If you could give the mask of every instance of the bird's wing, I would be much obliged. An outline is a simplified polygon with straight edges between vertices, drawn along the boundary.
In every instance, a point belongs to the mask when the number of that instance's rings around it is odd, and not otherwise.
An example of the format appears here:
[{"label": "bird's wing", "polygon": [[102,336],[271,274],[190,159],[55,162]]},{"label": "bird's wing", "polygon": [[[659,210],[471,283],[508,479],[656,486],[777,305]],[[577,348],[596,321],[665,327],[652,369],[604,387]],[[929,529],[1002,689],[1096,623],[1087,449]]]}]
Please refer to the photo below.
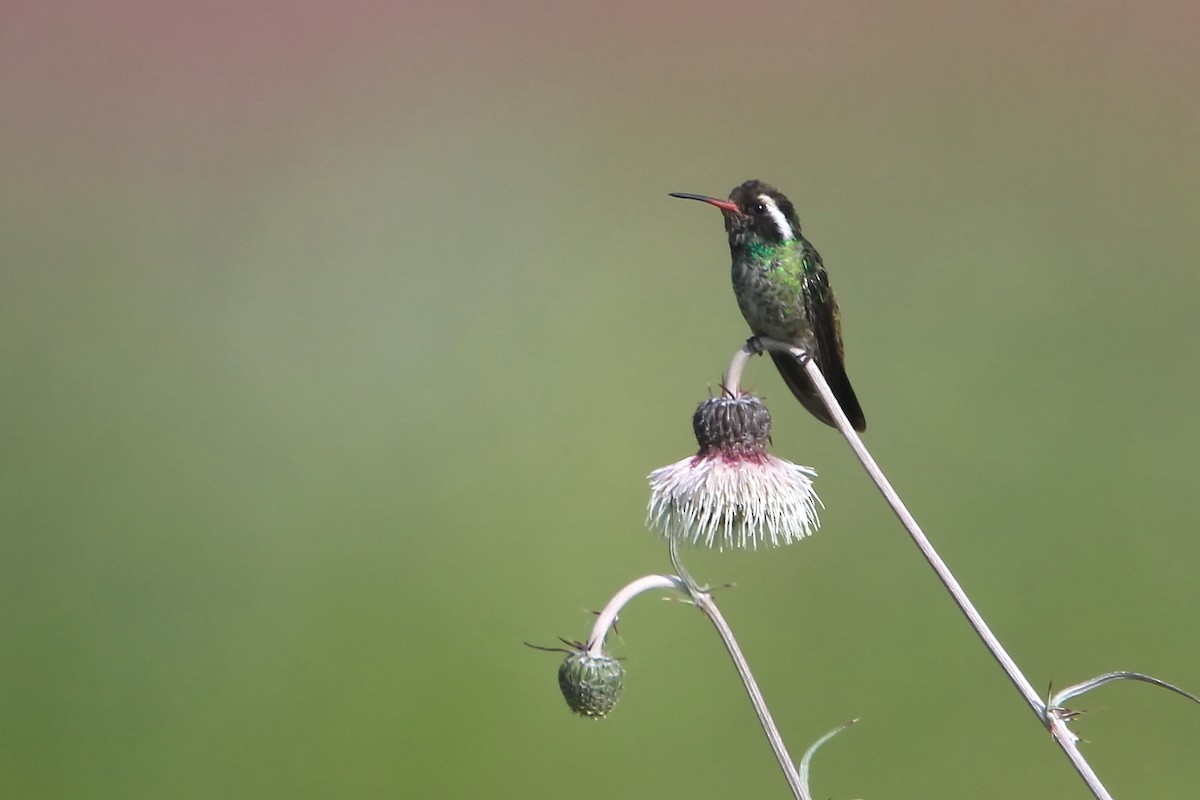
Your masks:
[{"label": "bird's wing", "polygon": [[807,270],[804,279],[804,300],[817,345],[816,359],[821,370],[843,410],[856,430],[865,430],[865,419],[845,370],[840,328],[840,316],[836,300],[831,290],[827,274],[816,251],[812,250],[813,269]]}]

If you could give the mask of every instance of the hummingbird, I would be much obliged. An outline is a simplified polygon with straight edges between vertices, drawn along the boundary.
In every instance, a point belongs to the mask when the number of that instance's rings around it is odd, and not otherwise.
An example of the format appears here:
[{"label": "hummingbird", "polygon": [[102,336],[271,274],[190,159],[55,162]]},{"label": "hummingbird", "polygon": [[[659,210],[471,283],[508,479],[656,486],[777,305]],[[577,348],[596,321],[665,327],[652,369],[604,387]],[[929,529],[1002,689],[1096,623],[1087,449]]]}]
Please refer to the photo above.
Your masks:
[{"label": "hummingbird", "polygon": [[[806,351],[815,361],[855,431],[865,431],[865,417],[845,371],[839,309],[819,253],[803,235],[793,203],[775,187],[757,180],[749,180],[734,188],[727,200],[691,193],[670,193],[675,198],[698,200],[714,206],[722,211],[730,248],[732,284],[738,305],[754,336],[784,341]],[[826,424],[834,425],[831,415],[805,372],[803,362],[788,352],[769,352],[786,385],[809,412]]]}]

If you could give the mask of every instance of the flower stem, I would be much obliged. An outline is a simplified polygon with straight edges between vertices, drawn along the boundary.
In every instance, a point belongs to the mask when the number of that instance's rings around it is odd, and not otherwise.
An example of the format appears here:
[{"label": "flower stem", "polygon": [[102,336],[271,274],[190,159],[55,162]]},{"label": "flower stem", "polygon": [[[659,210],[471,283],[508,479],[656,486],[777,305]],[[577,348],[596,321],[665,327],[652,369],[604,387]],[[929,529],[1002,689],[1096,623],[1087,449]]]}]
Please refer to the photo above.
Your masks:
[{"label": "flower stem", "polygon": [[[1110,795],[1077,747],[1074,737],[1066,726],[1047,713],[1047,706],[992,631],[935,549],[850,424],[814,359],[808,357],[808,353],[787,343],[761,337],[757,343],[765,349],[786,352],[804,360],[806,373],[820,394],[836,424],[867,472],[922,554],[978,636],[1042,724],[1050,730],[1054,739],[1070,760],[1097,800],[1112,800]],[[726,377],[726,389],[736,392],[742,369],[754,351],[748,344],[735,354]]]},{"label": "flower stem", "polygon": [[729,625],[717,607],[710,593],[697,585],[683,568],[678,556],[676,540],[672,537],[669,541],[671,561],[680,575],[694,604],[712,622],[733,662],[761,725],[796,800],[811,800],[804,782],[797,771],[754,677]]},{"label": "flower stem", "polygon": [[673,576],[649,575],[636,580],[622,588],[606,605],[597,617],[587,643],[587,653],[594,656],[603,655],[603,647],[609,631],[615,623],[622,608],[636,596],[647,591],[659,589],[673,589],[690,595],[686,583],[681,579]]}]

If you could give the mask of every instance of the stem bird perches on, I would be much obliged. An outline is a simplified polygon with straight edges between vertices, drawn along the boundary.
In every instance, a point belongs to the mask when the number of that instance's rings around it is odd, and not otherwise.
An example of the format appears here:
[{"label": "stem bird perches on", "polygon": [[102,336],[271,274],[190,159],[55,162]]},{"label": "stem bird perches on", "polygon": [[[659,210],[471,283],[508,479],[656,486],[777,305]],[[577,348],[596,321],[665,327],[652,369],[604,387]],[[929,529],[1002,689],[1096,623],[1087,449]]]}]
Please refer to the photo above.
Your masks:
[{"label": "stem bird perches on", "polygon": [[[1111,800],[1111,796],[1077,746],[1078,737],[1067,727],[1072,715],[1061,713],[1062,693],[1048,703],[1042,699],[994,634],[887,479],[838,404],[817,363],[804,351],[784,342],[755,337],[736,353],[726,374],[723,388],[733,396],[738,396],[741,373],[751,357],[766,350],[787,352],[804,361],[805,371],[827,406],[837,426],[866,471],[977,635],[1039,720],[1050,732],[1097,800]],[[1150,682],[1199,702],[1199,698],[1162,681],[1135,673],[1111,673],[1077,686],[1089,688],[1120,678]]]}]

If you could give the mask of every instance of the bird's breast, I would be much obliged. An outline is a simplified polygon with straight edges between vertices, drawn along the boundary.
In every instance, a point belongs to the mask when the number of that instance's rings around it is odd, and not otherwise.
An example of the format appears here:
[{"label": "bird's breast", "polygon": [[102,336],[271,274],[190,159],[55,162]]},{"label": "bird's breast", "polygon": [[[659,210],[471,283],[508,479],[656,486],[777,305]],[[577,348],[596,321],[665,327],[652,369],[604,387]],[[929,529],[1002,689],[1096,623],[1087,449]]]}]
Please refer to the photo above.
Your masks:
[{"label": "bird's breast", "polygon": [[735,264],[732,275],[734,292],[743,315],[755,334],[783,340],[802,346],[808,347],[812,345],[812,332],[799,282],[788,280],[786,276],[778,274],[780,270],[769,265],[763,266],[743,264],[739,266]]}]

